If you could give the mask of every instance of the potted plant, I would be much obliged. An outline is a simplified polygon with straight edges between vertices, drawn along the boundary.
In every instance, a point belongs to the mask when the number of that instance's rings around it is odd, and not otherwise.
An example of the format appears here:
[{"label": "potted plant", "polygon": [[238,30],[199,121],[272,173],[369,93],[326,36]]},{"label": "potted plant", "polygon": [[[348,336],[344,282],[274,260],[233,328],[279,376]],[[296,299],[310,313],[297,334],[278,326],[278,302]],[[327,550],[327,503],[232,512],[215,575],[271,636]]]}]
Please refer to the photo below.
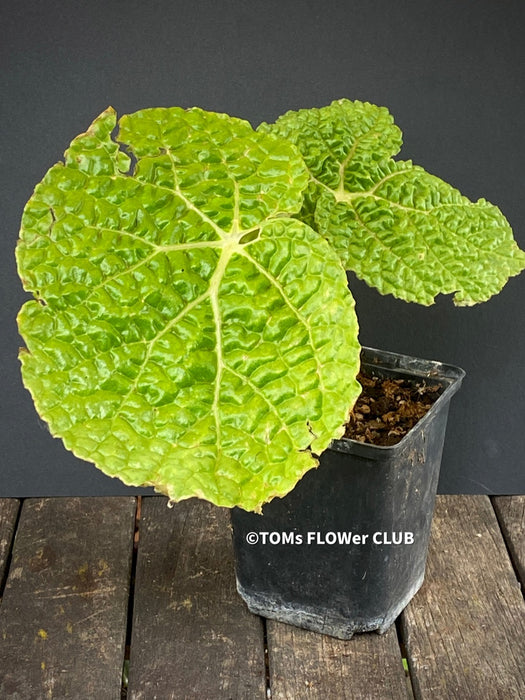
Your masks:
[{"label": "potted plant", "polygon": [[[361,363],[357,321],[344,269],[351,269],[382,292],[428,305],[438,293],[454,293],[457,304],[473,304],[488,298],[525,267],[525,254],[516,246],[509,226],[499,209],[482,200],[472,204],[451,187],[409,162],[394,161],[402,139],[386,108],[342,100],[322,109],[290,113],[255,131],[246,121],[197,109],[149,108],[118,119],[110,108],[68,147],[63,161],[50,168],[25,207],[17,252],[18,269],[25,288],[35,298],[24,305],[17,320],[26,345],[20,352],[23,379],[40,414],[69,450],[130,485],[150,485],[174,501],[197,496],[217,504],[259,513],[265,502],[279,503],[319,461],[319,457],[342,436],[349,413],[362,389],[356,378]],[[462,372],[436,376],[437,366],[415,365],[443,385],[440,416]],[[349,621],[342,632],[318,621],[309,610],[298,623],[347,636],[360,627]],[[414,365],[413,360],[387,357],[381,361],[387,374]],[[411,451],[421,460],[427,438],[425,429]],[[426,524],[435,491],[436,472],[428,488]]]}]

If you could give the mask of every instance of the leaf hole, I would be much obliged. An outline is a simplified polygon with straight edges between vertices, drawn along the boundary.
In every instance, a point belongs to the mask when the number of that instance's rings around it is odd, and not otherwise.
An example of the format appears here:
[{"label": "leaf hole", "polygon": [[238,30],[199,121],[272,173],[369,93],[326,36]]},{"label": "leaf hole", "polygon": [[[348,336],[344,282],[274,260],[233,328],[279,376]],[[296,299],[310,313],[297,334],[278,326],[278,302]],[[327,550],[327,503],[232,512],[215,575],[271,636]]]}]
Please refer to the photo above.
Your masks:
[{"label": "leaf hole", "polygon": [[254,241],[258,238],[259,234],[259,230],[257,229],[258,230],[251,231],[247,233],[240,237],[239,242],[240,244],[244,245],[250,243]]}]

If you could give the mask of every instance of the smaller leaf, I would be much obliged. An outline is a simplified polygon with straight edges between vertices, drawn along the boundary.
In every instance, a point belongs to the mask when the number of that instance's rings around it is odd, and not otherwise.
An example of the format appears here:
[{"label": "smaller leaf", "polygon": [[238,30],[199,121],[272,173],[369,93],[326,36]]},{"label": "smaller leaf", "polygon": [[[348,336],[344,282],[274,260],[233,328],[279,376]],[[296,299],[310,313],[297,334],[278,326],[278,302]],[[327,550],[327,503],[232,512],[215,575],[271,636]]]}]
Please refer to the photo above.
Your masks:
[{"label": "smaller leaf", "polygon": [[448,184],[408,161],[397,161],[390,157],[397,153],[401,144],[401,134],[386,109],[365,103],[340,100],[324,108],[289,112],[278,119],[274,125],[260,125],[263,131],[286,137],[300,149],[310,170],[311,182],[307,203],[299,215],[309,222],[313,219],[318,230],[334,247],[345,266],[382,293],[427,305],[433,303],[437,294],[453,294],[456,305],[470,305],[487,300],[502,289],[509,277],[519,274],[525,267],[525,253],[518,248],[507,220],[499,209],[483,199],[473,203]]}]

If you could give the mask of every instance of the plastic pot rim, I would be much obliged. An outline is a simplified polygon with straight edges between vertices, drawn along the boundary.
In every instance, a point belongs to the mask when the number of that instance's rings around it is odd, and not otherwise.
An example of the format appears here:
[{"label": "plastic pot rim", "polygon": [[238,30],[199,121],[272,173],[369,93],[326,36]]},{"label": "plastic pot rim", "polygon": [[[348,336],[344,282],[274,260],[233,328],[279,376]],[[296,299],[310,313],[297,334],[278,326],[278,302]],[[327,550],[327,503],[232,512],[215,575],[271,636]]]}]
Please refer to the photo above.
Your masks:
[{"label": "plastic pot rim", "polygon": [[383,446],[362,442],[349,438],[341,438],[332,441],[326,450],[357,455],[364,457],[379,460],[391,458],[396,452],[401,452],[410,440],[410,435],[413,430],[425,430],[426,426],[459,389],[466,373],[462,368],[452,365],[433,360],[428,360],[389,351],[363,346],[361,356],[362,366],[375,367],[394,372],[397,375],[404,374],[408,377],[439,381],[446,388],[427,412],[408,432],[398,443],[390,446]]}]

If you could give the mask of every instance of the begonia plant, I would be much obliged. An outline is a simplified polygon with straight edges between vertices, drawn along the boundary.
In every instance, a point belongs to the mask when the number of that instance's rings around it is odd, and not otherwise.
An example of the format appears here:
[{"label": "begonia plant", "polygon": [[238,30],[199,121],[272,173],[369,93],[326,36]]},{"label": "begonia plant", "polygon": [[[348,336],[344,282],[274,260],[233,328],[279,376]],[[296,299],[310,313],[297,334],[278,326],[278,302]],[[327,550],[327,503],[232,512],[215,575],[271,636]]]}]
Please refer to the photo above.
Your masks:
[{"label": "begonia plant", "polygon": [[518,248],[507,220],[498,208],[482,199],[472,203],[449,185],[410,162],[393,159],[401,147],[401,133],[386,108],[342,99],[327,107],[290,112],[255,130],[244,120],[195,108],[152,108],[118,118],[110,107],[70,144],[63,160],[50,168],[25,207],[17,251],[18,270],[25,289],[35,297],[24,304],[17,319],[26,347],[20,351],[23,379],[42,418],[71,452],[129,485],[151,486],[174,501],[196,496],[222,506],[259,510],[264,502],[288,493],[334,439],[339,437],[360,390],[358,326],[345,270],[351,270],[382,293],[430,305],[438,294],[454,294],[454,303],[468,306],[488,299],[525,267],[525,253]]}]

